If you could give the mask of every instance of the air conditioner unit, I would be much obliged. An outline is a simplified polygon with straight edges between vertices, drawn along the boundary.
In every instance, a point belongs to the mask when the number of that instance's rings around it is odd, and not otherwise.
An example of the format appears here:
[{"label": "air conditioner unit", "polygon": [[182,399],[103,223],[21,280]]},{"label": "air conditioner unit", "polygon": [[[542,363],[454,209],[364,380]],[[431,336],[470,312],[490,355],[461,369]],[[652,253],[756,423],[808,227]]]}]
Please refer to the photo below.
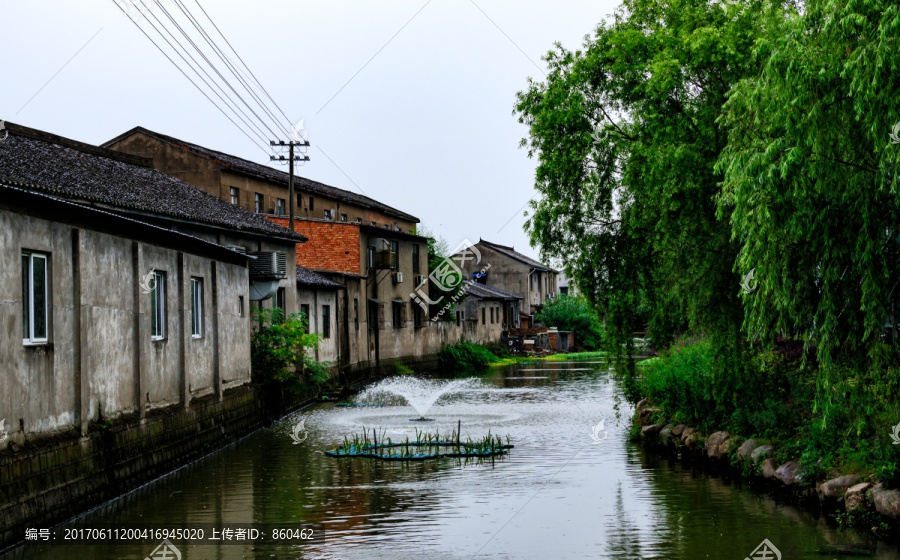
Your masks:
[{"label": "air conditioner unit", "polygon": [[250,281],[261,280],[275,280],[287,278],[287,261],[285,253],[277,252],[254,252],[249,255],[256,258],[250,260],[249,269]]},{"label": "air conditioner unit", "polygon": [[416,286],[419,286],[427,282],[427,277],[428,276],[419,274],[415,276],[415,282]]},{"label": "air conditioner unit", "polygon": [[374,247],[376,251],[388,250],[389,251],[391,247],[390,240],[383,238],[371,238],[369,241],[369,246]]},{"label": "air conditioner unit", "polygon": [[403,273],[401,272],[395,272],[393,275],[393,282],[394,284],[398,284],[403,282]]},{"label": "air conditioner unit", "polygon": [[389,269],[396,268],[396,253],[394,253],[389,250],[375,250],[373,258],[373,268],[378,269]]}]

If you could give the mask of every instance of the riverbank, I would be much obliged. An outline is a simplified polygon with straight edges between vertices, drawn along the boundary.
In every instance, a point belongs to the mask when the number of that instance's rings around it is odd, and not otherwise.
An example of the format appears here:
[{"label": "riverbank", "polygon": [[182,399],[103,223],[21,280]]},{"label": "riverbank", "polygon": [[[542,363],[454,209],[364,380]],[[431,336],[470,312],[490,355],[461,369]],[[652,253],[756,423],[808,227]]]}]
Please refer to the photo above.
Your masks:
[{"label": "riverbank", "polygon": [[[294,395],[275,384],[255,384],[236,387],[225,392],[220,399],[213,396],[156,410],[145,418],[134,415],[127,415],[92,425],[86,436],[73,430],[47,437],[26,439],[22,445],[12,444],[0,453],[0,552],[23,542],[26,528],[49,528],[178,470],[240,440],[304,406],[323,400],[334,400],[368,382],[391,375],[401,360],[379,366],[339,372],[328,385]],[[403,359],[408,367],[435,367],[436,357]]]},{"label": "riverbank", "polygon": [[636,375],[626,380],[633,403],[639,397],[630,437],[668,456],[722,470],[795,503],[818,509],[843,526],[854,526],[882,538],[897,539],[900,534],[900,491],[897,484],[896,448],[892,444],[892,404],[882,384],[876,383],[875,374],[867,373],[868,384],[844,371],[844,383],[827,383],[812,361],[802,359],[802,345],[785,341],[768,353],[757,349],[737,357],[701,338],[678,342],[658,357],[638,364]]}]

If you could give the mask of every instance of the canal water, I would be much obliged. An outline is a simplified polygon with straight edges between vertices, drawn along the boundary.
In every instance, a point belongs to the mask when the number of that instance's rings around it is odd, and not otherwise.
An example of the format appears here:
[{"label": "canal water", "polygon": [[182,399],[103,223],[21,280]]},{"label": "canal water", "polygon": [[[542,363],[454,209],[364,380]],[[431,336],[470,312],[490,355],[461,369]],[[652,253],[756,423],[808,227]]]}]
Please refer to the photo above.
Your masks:
[{"label": "canal water", "polygon": [[[765,539],[785,559],[870,557],[900,560],[897,549],[850,531],[840,531],[815,516],[724,480],[646,455],[640,446],[627,441],[628,421],[634,409],[623,400],[605,362],[538,363],[493,369],[442,398],[426,413],[434,422],[410,423],[417,412],[407,405],[347,409],[323,403],[302,410],[228,448],[54,530],[55,539],[18,549],[1,560],[176,560],[174,552],[156,550],[158,542],[65,543],[65,528],[99,526],[128,528],[182,526],[211,528],[237,523],[296,528],[305,532],[290,542],[247,541],[203,545],[171,540],[183,560],[344,559],[468,559],[473,558],[548,559],[714,559],[777,558],[751,555]],[[515,449],[500,461],[443,459],[412,463],[327,457],[323,452],[365,428],[376,428],[395,442],[414,435],[417,428],[449,434],[460,422],[465,436],[508,435]],[[846,555],[862,545],[871,547],[866,555]]]}]

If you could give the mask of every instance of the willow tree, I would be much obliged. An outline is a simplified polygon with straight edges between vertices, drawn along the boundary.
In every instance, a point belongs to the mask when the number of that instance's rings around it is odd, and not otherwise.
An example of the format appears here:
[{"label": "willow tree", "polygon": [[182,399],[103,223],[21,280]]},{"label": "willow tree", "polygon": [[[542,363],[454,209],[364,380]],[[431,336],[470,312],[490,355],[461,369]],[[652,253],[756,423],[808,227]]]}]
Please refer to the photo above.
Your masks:
[{"label": "willow tree", "polygon": [[539,194],[526,227],[545,258],[561,259],[583,294],[607,314],[607,330],[618,343],[629,339],[637,319],[647,323],[652,339],[664,345],[677,333],[689,330],[739,339],[743,313],[740,297],[740,278],[734,265],[740,248],[727,220],[716,219],[717,202],[723,176],[715,165],[729,137],[720,120],[728,93],[735,84],[759,72],[754,46],[761,35],[774,33],[786,21],[788,5],[754,2],[742,5],[714,4],[693,0],[626,0],[620,9],[574,52],[559,45],[545,57],[549,67],[548,77],[518,94],[516,108],[520,122],[529,125],[529,137],[521,142],[538,161],[535,186]]},{"label": "willow tree", "polygon": [[754,55],[765,62],[760,72],[736,83],[721,122],[730,134],[718,168],[724,173],[725,186],[719,200],[721,215],[732,223],[733,241],[740,245],[739,268],[743,273],[754,269],[760,288],[744,298],[746,307],[745,331],[754,338],[789,332],[801,337],[817,350],[822,366],[839,365],[865,369],[887,363],[895,357],[884,336],[898,297],[900,257],[900,200],[898,196],[897,164],[900,147],[900,6],[894,0],[810,1],[802,17],[792,18],[782,33],[765,36],[756,45]]}]

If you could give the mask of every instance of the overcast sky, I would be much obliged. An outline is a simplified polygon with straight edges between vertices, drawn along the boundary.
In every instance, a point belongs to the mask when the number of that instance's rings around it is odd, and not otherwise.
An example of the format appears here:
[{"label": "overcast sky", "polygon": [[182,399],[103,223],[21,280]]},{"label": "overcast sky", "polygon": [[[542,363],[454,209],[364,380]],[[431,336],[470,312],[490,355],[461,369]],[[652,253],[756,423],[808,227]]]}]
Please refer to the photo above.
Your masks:
[{"label": "overcast sky", "polygon": [[[615,9],[616,1],[526,0],[388,0],[374,1],[200,0],[201,4],[292,122],[304,119],[312,158],[296,174],[369,196],[414,215],[453,246],[466,238],[476,241],[481,237],[535,255],[523,230],[522,208],[533,195],[534,162],[517,143],[527,132],[512,113],[516,92],[526,87],[528,77],[544,78],[542,57],[557,40],[570,49],[580,47],[585,36]],[[230,122],[167,60],[111,0],[0,0],[0,20],[3,28],[0,67],[0,118],[98,145],[137,125],[266,164],[268,155]],[[201,17],[195,0],[182,0]],[[161,0],[172,9],[174,0]]]}]

